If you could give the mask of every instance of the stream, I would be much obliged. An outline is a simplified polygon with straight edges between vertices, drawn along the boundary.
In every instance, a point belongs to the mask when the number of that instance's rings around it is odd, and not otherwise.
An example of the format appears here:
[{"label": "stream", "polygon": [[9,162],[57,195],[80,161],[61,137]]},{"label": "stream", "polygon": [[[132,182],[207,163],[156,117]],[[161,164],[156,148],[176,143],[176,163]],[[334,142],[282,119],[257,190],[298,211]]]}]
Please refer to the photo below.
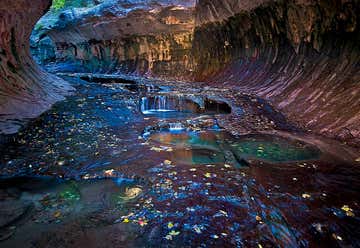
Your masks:
[{"label": "stream", "polygon": [[76,88],[76,92],[27,125],[16,135],[0,146],[0,247],[11,247],[163,247],[360,247],[360,214],[359,201],[360,175],[359,164],[347,158],[346,147],[334,142],[334,149],[342,152],[335,154],[307,138],[306,134],[293,130],[278,112],[262,102],[247,97],[232,99],[220,89],[204,88],[200,85],[190,88],[184,84],[147,79],[89,75],[61,75]]}]

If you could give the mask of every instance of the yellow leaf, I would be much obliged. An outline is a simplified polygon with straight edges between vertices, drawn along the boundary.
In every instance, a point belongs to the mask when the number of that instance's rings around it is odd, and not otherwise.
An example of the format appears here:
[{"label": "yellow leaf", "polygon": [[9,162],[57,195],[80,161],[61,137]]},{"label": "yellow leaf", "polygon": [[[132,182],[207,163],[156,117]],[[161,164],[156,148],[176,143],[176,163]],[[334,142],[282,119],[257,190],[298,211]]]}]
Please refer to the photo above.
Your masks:
[{"label": "yellow leaf", "polygon": [[352,210],[348,205],[344,205],[341,209],[345,211],[352,211]]},{"label": "yellow leaf", "polygon": [[344,212],[345,210],[346,215],[350,217],[354,217],[356,215],[353,213],[353,209],[348,206],[349,205],[345,205],[341,208]]},{"label": "yellow leaf", "polygon": [[309,198],[312,196],[306,193],[305,193],[301,195],[303,196],[302,197],[305,199]]},{"label": "yellow leaf", "polygon": [[164,164],[169,165],[173,164],[171,163],[173,162],[169,160],[165,160],[164,163]]},{"label": "yellow leaf", "polygon": [[151,147],[151,149],[149,150],[158,152],[162,151],[162,149],[157,147]]},{"label": "yellow leaf", "polygon": [[355,215],[353,212],[349,211],[348,212],[347,210],[346,215],[350,217],[354,217]]},{"label": "yellow leaf", "polygon": [[342,241],[342,237],[338,235],[334,234],[332,234],[332,237],[335,239]]},{"label": "yellow leaf", "polygon": [[170,240],[174,239],[173,238],[171,235],[167,235],[166,234],[165,239]]},{"label": "yellow leaf", "polygon": [[178,231],[172,230],[169,234],[172,236],[176,236],[180,234],[180,232]]},{"label": "yellow leaf", "polygon": [[55,219],[56,218],[59,218],[61,216],[61,212],[60,211],[56,211],[54,214]]},{"label": "yellow leaf", "polygon": [[110,170],[105,170],[104,172],[104,176],[109,176],[107,177],[113,176],[113,174],[115,170],[113,169],[108,169]]}]

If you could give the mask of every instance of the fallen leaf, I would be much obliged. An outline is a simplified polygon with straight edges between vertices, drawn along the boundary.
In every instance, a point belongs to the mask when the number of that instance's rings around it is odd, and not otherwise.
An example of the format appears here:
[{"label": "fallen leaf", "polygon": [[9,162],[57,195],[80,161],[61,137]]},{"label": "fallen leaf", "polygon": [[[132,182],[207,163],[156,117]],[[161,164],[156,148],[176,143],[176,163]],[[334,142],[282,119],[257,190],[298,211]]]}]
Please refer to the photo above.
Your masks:
[{"label": "fallen leaf", "polygon": [[174,236],[176,236],[180,234],[180,231],[171,230],[173,231],[169,232],[169,235]]},{"label": "fallen leaf", "polygon": [[173,162],[169,160],[165,160],[164,163],[164,164],[169,165],[173,164],[171,163]]},{"label": "fallen leaf", "polygon": [[202,232],[200,228],[201,227],[195,226],[193,227],[194,231],[198,234],[201,234]]},{"label": "fallen leaf", "polygon": [[342,241],[343,240],[341,236],[334,234],[332,234],[332,237],[335,239]]},{"label": "fallen leaf", "polygon": [[173,238],[173,236],[171,235],[167,235],[166,234],[165,239],[170,240],[174,239]]},{"label": "fallen leaf", "polygon": [[163,149],[156,147],[151,147],[150,150],[152,151],[161,152]]},{"label": "fallen leaf", "polygon": [[59,218],[61,216],[61,212],[60,211],[56,211],[54,214],[55,219],[56,218]]},{"label": "fallen leaf", "polygon": [[341,209],[345,211],[352,211],[352,210],[348,205],[344,205]]},{"label": "fallen leaf", "polygon": [[341,208],[344,212],[345,210],[346,215],[350,217],[354,217],[356,215],[353,213],[353,209],[352,209],[347,205],[345,205]]},{"label": "fallen leaf", "polygon": [[148,224],[147,221],[147,220],[140,219],[137,221],[139,225],[143,227],[144,226]]},{"label": "fallen leaf", "polygon": [[306,193],[305,193],[301,195],[303,196],[302,197],[305,199],[309,198],[312,196]]},{"label": "fallen leaf", "polygon": [[105,170],[104,172],[104,176],[110,177],[113,176],[114,172],[114,169],[108,169],[110,170]]}]

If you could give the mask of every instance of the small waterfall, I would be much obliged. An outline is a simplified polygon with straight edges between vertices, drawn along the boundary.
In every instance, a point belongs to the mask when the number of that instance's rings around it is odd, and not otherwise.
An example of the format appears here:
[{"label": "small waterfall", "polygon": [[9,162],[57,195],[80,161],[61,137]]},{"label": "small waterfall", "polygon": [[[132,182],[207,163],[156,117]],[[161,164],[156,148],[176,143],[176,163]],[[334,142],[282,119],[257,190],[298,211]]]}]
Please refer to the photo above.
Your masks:
[{"label": "small waterfall", "polygon": [[167,104],[167,100],[166,96],[157,96],[155,99],[156,104],[156,108],[154,109],[157,109],[159,111],[168,111],[167,105],[165,104]]},{"label": "small waterfall", "polygon": [[144,114],[155,114],[159,113],[168,112],[173,112],[168,114],[172,115],[178,113],[185,114],[198,113],[200,106],[195,102],[181,95],[158,95],[154,96],[143,97],[141,100],[141,112]]},{"label": "small waterfall", "polygon": [[141,102],[141,112],[145,114],[146,114],[145,112],[147,111],[148,107],[148,101],[146,97],[142,97]]},{"label": "small waterfall", "polygon": [[169,123],[169,130],[172,131],[179,131],[185,129],[184,125],[181,123]]},{"label": "small waterfall", "polygon": [[166,96],[155,96],[151,98],[143,97],[141,103],[141,112],[144,114],[150,114],[156,112],[164,112],[177,111],[175,110],[173,101]]}]

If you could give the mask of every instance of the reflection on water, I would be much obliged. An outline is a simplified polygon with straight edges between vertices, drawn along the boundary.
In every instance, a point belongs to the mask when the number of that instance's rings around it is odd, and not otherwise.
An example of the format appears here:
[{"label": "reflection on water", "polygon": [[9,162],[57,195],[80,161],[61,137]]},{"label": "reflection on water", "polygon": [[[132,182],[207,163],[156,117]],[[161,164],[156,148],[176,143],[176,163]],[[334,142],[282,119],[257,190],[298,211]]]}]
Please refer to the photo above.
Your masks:
[{"label": "reflection on water", "polygon": [[219,133],[208,131],[204,132],[190,131],[189,132],[185,131],[162,131],[151,135],[150,139],[164,144],[170,145],[174,145],[180,147],[185,147],[189,148],[196,147],[200,148],[217,149],[219,148],[217,135],[218,137]]},{"label": "reflection on water", "polygon": [[[124,180],[121,185],[112,180],[86,180],[82,181],[64,180],[56,179],[48,177],[20,177],[0,180],[0,194],[1,198],[0,205],[1,209],[0,230],[0,241],[17,232],[17,239],[12,244],[13,247],[24,247],[22,242],[26,243],[28,238],[35,239],[41,238],[41,232],[55,230],[59,224],[71,222],[76,219],[87,219],[90,225],[103,225],[106,221],[99,222],[93,219],[97,213],[110,210],[120,216],[128,212],[123,209],[130,206],[132,201],[140,196],[143,189],[133,180]],[[22,225],[18,230],[11,227]]]},{"label": "reflection on water", "polygon": [[224,154],[220,151],[207,149],[194,148],[192,149],[176,149],[172,155],[174,160],[179,163],[189,164],[196,165],[202,165],[215,164],[224,163],[226,162]]},{"label": "reflection on water", "polygon": [[235,141],[230,141],[231,146],[233,150],[237,155],[242,157],[246,159],[249,158],[264,160],[270,162],[288,162],[308,160],[312,160],[318,158],[320,155],[320,151],[316,148],[302,142],[287,139],[275,136],[265,135],[252,135],[254,136],[244,137],[239,139]]},{"label": "reflection on water", "polygon": [[173,159],[177,162],[186,164],[201,165],[212,164],[225,163],[226,160],[224,152],[221,147],[218,143],[217,132],[198,132],[192,131],[174,130],[170,129],[170,131],[162,131],[154,134],[150,136],[150,140],[160,143],[164,145],[171,145],[175,146],[173,154]]},{"label": "reflection on water", "polygon": [[[255,135],[237,138],[233,137],[222,131],[203,131],[199,132],[193,131],[175,131],[170,129],[169,131],[161,131],[151,135],[150,139],[157,142],[168,145],[173,145],[179,148],[188,148],[188,152],[181,151],[185,154],[191,153],[194,161],[201,161],[201,157],[206,158],[201,164],[211,163],[213,161],[224,162],[223,155],[217,155],[228,152],[232,152],[237,159],[256,159],[274,163],[279,162],[291,162],[313,160],[320,156],[320,151],[316,148],[308,144],[302,142],[269,135]],[[182,158],[183,154],[176,157]],[[215,160],[211,157],[216,157]]]}]

